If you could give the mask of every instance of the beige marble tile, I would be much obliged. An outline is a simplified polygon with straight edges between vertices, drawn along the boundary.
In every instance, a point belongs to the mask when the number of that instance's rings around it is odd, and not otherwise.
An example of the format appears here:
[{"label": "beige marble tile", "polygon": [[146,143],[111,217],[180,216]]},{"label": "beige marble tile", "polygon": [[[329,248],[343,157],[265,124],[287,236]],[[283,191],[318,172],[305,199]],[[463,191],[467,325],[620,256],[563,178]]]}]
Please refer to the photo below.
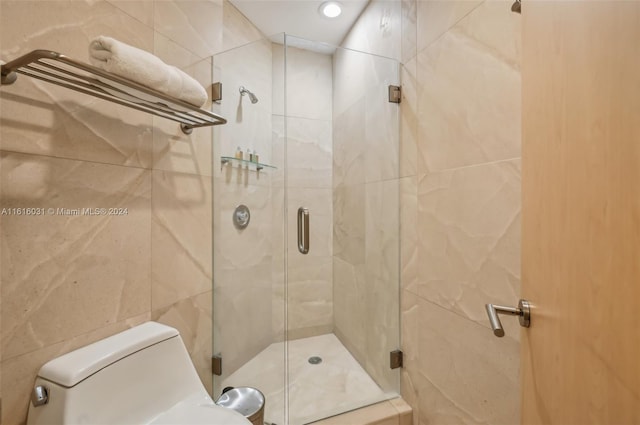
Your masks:
[{"label": "beige marble tile", "polygon": [[418,218],[417,177],[413,176],[400,179],[400,253],[401,287],[404,289],[410,289],[417,292],[418,276]]},{"label": "beige marble tile", "polygon": [[512,3],[508,0],[485,1],[457,23],[453,30],[462,33],[491,50],[492,54],[518,70],[520,66],[522,38],[521,33],[521,26],[522,14],[510,12]]},{"label": "beige marble tile", "polygon": [[481,4],[483,0],[417,0],[417,49],[418,53],[429,46],[436,40],[445,33],[466,15]]},{"label": "beige marble tile", "polygon": [[[365,100],[365,138],[364,142],[365,174],[365,181],[369,183],[398,178],[400,174],[400,105],[388,101],[388,91],[383,89],[387,84],[367,93]],[[396,76],[395,85],[399,85],[399,76]]]},{"label": "beige marble tile", "polygon": [[334,94],[333,105],[333,113],[334,119],[368,95],[382,91],[386,96],[388,84],[398,85],[400,81],[399,70],[399,62],[396,60],[352,50],[337,49],[333,57],[333,90]]},{"label": "beige marble tile", "polygon": [[[285,188],[281,185],[275,185],[271,188],[272,216],[272,225],[271,229],[272,243],[272,269],[271,273],[272,281],[272,294],[271,298],[272,306],[272,327],[273,341],[283,342],[285,338],[285,321],[286,317],[285,306],[285,277],[287,272],[285,258],[286,253],[285,238],[285,230],[289,229],[285,212]],[[297,336],[312,336],[306,335],[306,330],[298,332]]]},{"label": "beige marble tile", "polygon": [[153,53],[163,61],[166,63],[181,69],[185,69],[198,62],[208,60],[209,66],[208,72],[211,74],[211,62],[210,58],[201,59],[198,55],[187,49],[163,34],[156,32],[154,35],[154,49]]},{"label": "beige marble tile", "polygon": [[[332,157],[333,142],[332,137],[332,121],[315,120],[292,117],[287,117],[286,121],[287,129],[287,186],[291,188],[332,188],[332,168],[333,164]],[[278,184],[278,180],[273,183]]]},{"label": "beige marble tile", "polygon": [[56,343],[10,359],[4,360],[0,366],[0,374],[2,378],[3,407],[0,421],[6,425],[16,425],[26,423],[31,391],[40,367],[50,360],[74,350],[150,320],[149,312],[126,320],[116,322],[73,337],[63,342]]},{"label": "beige marble tile", "polygon": [[226,51],[258,40],[264,37],[260,31],[228,0],[223,0],[223,38],[222,51]]},{"label": "beige marble tile", "polygon": [[365,200],[366,198],[365,185],[355,185],[353,186],[344,186],[336,187],[333,192],[333,255],[351,264],[357,265],[361,265],[365,263],[365,233],[366,229],[365,212]]},{"label": "beige marble tile", "polygon": [[417,8],[418,0],[402,0],[401,5],[402,18],[401,21],[402,30],[401,47],[401,62],[405,64],[416,56],[417,52]]},{"label": "beige marble tile", "polygon": [[213,394],[213,380],[211,372],[212,340],[212,303],[213,293],[209,291],[183,300],[161,309],[154,310],[151,315],[153,320],[178,329],[181,337],[188,351],[192,361],[200,378],[210,395],[216,398],[218,394]]},{"label": "beige marble tile", "polygon": [[412,425],[412,410],[410,406],[400,397],[389,400],[389,403],[393,405],[393,407],[397,410],[398,414],[398,425]]},{"label": "beige marble tile", "polygon": [[[3,113],[0,122],[1,149],[50,156],[143,167],[149,167],[151,158],[151,116],[145,113],[23,76],[11,86],[3,86],[0,101]],[[61,52],[80,61],[88,61],[87,45],[91,39],[102,34],[115,36],[122,41],[148,51],[153,52],[153,30],[106,1],[69,1],[3,1],[0,22],[0,58],[6,61],[36,49],[48,49]]]},{"label": "beige marble tile", "polygon": [[202,59],[222,51],[223,4],[222,0],[192,0],[188,1],[170,0],[155,0],[154,5],[154,29],[177,43],[183,47],[195,53]]},{"label": "beige marble tile", "polygon": [[392,403],[393,399],[357,409],[340,415],[317,421],[312,423],[315,425],[400,425],[404,425],[399,422],[398,412]]},{"label": "beige marble tile", "polygon": [[[332,73],[332,56],[293,47],[287,47],[286,54],[286,116],[328,121],[332,120],[332,96],[333,92]],[[273,114],[284,115],[284,105],[275,104]],[[279,86],[277,78],[274,82],[273,89],[275,93],[285,88]]]},{"label": "beige marble tile", "polygon": [[334,256],[333,268],[334,272],[333,280],[334,312],[334,333],[357,360],[362,363],[366,363],[366,354],[365,350],[367,335],[367,308],[366,303],[362,301],[365,296],[367,286],[364,265],[354,266]]},{"label": "beige marble tile", "polygon": [[272,103],[272,111],[274,115],[284,116],[285,104],[287,93],[285,89],[286,52],[289,48],[283,44],[285,44],[285,35],[282,35],[282,44],[275,42],[271,42],[272,58],[272,90],[273,94]]},{"label": "beige marble tile", "polygon": [[399,346],[398,298],[399,284],[399,180],[391,180],[363,185],[336,188],[334,192],[334,309],[335,331],[343,343],[362,364],[367,371],[382,388],[386,390],[398,387],[398,373],[383,366],[388,362],[388,353]]},{"label": "beige marble tile", "polygon": [[154,6],[154,2],[146,0],[105,0],[109,3],[120,9],[129,15],[136,19],[149,28],[153,28]]},{"label": "beige marble tile", "polygon": [[298,339],[302,335],[309,336],[318,335],[320,331],[333,330],[333,261],[331,257],[326,257],[309,257],[290,265],[288,269],[287,300],[287,326],[290,340],[293,332]]},{"label": "beige marble tile", "polygon": [[[365,187],[365,260],[367,267],[367,271],[371,276],[390,282],[398,283],[400,231],[400,180],[390,180],[381,182],[369,183]],[[398,293],[396,288],[391,292]]]},{"label": "beige marble tile", "polygon": [[271,262],[255,265],[236,270],[216,272],[219,278],[214,288],[214,351],[221,354],[224,362],[222,379],[227,377],[272,342],[272,291],[270,275]]},{"label": "beige marble tile", "polygon": [[365,205],[366,217],[366,235],[365,280],[367,284],[366,290],[360,297],[366,306],[366,344],[364,348],[366,355],[365,369],[380,386],[387,391],[398,388],[399,371],[388,368],[388,357],[390,352],[400,347],[399,338],[399,292],[400,288],[399,275],[399,180],[388,181],[367,184]]},{"label": "beige marble tile", "polygon": [[[36,350],[90,331],[149,311],[150,260],[151,181],[149,172],[141,169],[11,153],[2,153],[2,205],[6,208],[38,207],[52,210],[41,216],[4,216],[2,223],[2,326],[3,361]],[[124,208],[124,215],[83,215],[82,208]],[[63,214],[57,208],[76,210]]]},{"label": "beige marble tile", "polygon": [[402,13],[401,2],[397,1],[376,0],[372,0],[363,11],[343,41],[341,47],[395,59],[400,60],[402,32]]},{"label": "beige marble tile", "polygon": [[285,135],[285,117],[280,115],[273,115],[272,119],[273,143],[271,165],[277,166],[277,170],[269,170],[272,180],[273,187],[284,187],[285,169],[285,148],[286,150],[286,159],[287,187],[296,188],[332,188],[333,164],[333,154],[332,121],[313,120],[304,118],[286,117],[286,139]]},{"label": "beige marble tile", "polygon": [[[400,105],[400,132],[399,177],[415,176],[418,169],[418,161],[422,159],[418,155],[418,95],[417,72],[417,60],[413,58],[401,67],[402,101]],[[426,168],[422,165],[421,169]]]},{"label": "beige marble tile", "polygon": [[365,113],[366,103],[364,98],[363,98],[341,114],[335,115],[332,123],[333,129],[333,184],[334,188],[344,185],[355,185],[365,182],[365,164],[366,136],[365,129],[366,117]]},{"label": "beige marble tile", "polygon": [[334,103],[333,126],[334,144],[333,148],[334,160],[334,186],[341,184],[354,184],[391,179],[399,176],[400,159],[399,120],[400,108],[398,104],[388,102],[388,92],[386,88],[389,84],[398,85],[400,80],[398,63],[392,60],[351,51],[339,51],[334,56]]},{"label": "beige marble tile", "polygon": [[180,300],[208,291],[212,291],[212,194],[210,178],[186,174],[173,173],[153,170],[153,190],[151,232],[152,270],[151,304],[153,310],[168,306]]},{"label": "beige marble tile", "polygon": [[435,171],[499,160],[514,158],[520,156],[520,138],[521,106],[520,91],[521,81],[519,71],[493,54],[492,50],[458,32],[450,31],[418,55],[418,74],[419,93],[418,106],[419,128],[419,153],[422,159],[419,165],[419,172]]},{"label": "beige marble tile", "polygon": [[427,301],[419,299],[418,325],[420,330],[418,345],[419,354],[418,365],[420,372],[429,383],[419,394],[420,423],[486,423],[509,424],[517,423],[519,419],[519,344],[510,338],[495,338],[489,330]]},{"label": "beige marble tile", "polygon": [[[426,175],[420,180],[418,189],[419,237],[419,282],[417,293],[422,297],[476,321],[488,327],[484,304],[490,302],[512,305],[519,298],[520,286],[520,160],[514,160],[500,163],[488,164]],[[506,324],[508,336],[518,338],[518,330],[509,329],[512,325],[517,328],[516,323]]]}]

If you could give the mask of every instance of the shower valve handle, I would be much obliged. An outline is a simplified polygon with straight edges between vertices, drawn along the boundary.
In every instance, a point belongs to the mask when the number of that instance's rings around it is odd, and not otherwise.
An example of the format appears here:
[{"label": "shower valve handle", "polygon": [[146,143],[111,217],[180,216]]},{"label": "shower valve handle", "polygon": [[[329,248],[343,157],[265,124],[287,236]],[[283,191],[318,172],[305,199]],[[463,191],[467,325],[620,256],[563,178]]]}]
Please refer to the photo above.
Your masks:
[{"label": "shower valve handle", "polygon": [[530,327],[530,304],[527,300],[520,299],[517,307],[510,307],[491,304],[485,304],[485,306],[493,332],[496,337],[503,337],[505,334],[501,322],[498,315],[503,314],[511,315],[519,317],[519,322],[522,327]]}]

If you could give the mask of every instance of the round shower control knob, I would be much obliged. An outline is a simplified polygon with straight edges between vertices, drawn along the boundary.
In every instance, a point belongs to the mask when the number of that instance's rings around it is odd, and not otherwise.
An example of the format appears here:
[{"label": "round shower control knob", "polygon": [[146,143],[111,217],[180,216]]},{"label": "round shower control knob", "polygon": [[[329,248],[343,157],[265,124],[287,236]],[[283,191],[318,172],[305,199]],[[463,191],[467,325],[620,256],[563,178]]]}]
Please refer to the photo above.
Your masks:
[{"label": "round shower control knob", "polygon": [[250,213],[249,208],[245,205],[240,205],[235,208],[233,215],[233,222],[236,228],[243,229],[247,227],[250,221]]}]

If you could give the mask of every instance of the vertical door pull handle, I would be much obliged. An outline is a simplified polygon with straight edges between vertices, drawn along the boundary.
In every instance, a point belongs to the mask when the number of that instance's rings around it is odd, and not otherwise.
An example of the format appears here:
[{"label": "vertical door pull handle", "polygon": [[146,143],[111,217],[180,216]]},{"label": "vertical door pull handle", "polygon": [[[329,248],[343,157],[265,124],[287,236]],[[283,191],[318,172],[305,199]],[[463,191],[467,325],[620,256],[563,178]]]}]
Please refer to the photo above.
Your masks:
[{"label": "vertical door pull handle", "polygon": [[309,210],[301,206],[298,210],[297,222],[298,228],[298,249],[300,253],[305,254],[309,253]]}]

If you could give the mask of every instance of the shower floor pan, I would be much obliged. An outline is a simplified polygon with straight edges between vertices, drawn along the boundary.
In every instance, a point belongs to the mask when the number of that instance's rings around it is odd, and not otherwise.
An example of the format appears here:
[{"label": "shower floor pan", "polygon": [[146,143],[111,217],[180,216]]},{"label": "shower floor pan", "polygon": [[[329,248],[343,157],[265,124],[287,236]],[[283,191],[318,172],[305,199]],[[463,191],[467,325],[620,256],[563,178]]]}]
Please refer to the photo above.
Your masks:
[{"label": "shower floor pan", "polygon": [[[352,356],[335,335],[327,334],[318,336],[289,341],[289,387],[289,425],[301,425],[394,397],[397,394],[388,394],[383,391]],[[285,425],[285,401],[283,360],[284,354],[284,342],[272,344],[223,381],[222,387],[231,386],[251,386],[259,389],[266,395],[265,422],[278,425]],[[313,357],[321,357],[321,362],[313,361],[314,365],[308,361]]]}]

